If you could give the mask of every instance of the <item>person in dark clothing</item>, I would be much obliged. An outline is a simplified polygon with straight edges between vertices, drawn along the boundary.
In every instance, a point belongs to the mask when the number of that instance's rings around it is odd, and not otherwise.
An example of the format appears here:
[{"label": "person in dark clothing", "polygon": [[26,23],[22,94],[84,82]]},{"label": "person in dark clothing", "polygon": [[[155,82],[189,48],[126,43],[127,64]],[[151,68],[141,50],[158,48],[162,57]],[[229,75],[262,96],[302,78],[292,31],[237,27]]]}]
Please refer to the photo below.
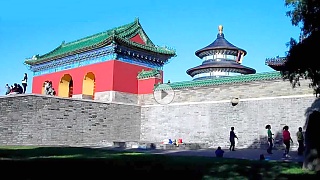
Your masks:
[{"label": "person in dark clothing", "polygon": [[221,148],[220,145],[215,152],[217,158],[218,157],[223,157],[224,152]]},{"label": "person in dark clothing", "polygon": [[24,94],[26,91],[27,86],[27,82],[28,76],[27,78],[27,73],[24,73],[24,77],[22,81],[23,91]]},{"label": "person in dark clothing", "polygon": [[18,84],[16,83],[15,82],[12,88],[12,92],[10,93],[17,94],[19,93],[18,87]]},{"label": "person in dark clothing", "polygon": [[231,127],[230,136],[230,142],[231,144],[229,150],[231,151],[235,151],[235,138],[237,138],[238,140],[238,138],[234,132],[234,127]]},{"label": "person in dark clothing", "polygon": [[297,140],[299,145],[298,150],[298,155],[303,155],[304,147],[304,136],[302,131],[302,127],[299,127],[297,134]]},{"label": "person in dark clothing", "polygon": [[24,90],[23,89],[21,85],[19,84],[17,84],[18,92],[18,94],[22,94]]}]

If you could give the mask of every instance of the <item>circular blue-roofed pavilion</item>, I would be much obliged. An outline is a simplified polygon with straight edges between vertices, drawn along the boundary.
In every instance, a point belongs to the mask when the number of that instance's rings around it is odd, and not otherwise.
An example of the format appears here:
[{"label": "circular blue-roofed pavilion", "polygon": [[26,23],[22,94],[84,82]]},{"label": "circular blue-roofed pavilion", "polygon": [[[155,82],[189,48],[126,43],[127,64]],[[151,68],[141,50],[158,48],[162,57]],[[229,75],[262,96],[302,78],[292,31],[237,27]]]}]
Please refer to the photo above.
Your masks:
[{"label": "circular blue-roofed pavilion", "polygon": [[191,68],[187,70],[187,74],[194,78],[194,80],[213,78],[227,77],[242,74],[252,74],[256,73],[256,70],[245,66],[241,65],[243,58],[247,53],[245,50],[237,47],[226,40],[223,33],[223,26],[220,25],[218,28],[219,32],[217,36],[216,40],[209,45],[195,52],[195,55],[202,59],[204,61],[201,65]]}]

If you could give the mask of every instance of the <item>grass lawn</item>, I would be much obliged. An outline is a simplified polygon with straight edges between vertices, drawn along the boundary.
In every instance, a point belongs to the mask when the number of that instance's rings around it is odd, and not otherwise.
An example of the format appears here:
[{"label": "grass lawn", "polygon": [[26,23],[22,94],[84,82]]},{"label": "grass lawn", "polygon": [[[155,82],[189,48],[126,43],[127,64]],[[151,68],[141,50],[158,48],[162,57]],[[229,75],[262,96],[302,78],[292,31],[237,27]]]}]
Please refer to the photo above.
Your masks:
[{"label": "grass lawn", "polygon": [[[267,161],[256,161],[222,158],[182,156],[173,156],[159,155],[144,153],[135,153],[127,151],[114,151],[110,150],[72,147],[44,147],[22,146],[0,146],[0,168],[3,176],[12,179],[85,179],[155,179],[251,179],[291,179],[295,178],[316,179],[315,174],[301,169],[302,164],[296,163],[275,162]],[[6,172],[10,176],[4,176]]]}]

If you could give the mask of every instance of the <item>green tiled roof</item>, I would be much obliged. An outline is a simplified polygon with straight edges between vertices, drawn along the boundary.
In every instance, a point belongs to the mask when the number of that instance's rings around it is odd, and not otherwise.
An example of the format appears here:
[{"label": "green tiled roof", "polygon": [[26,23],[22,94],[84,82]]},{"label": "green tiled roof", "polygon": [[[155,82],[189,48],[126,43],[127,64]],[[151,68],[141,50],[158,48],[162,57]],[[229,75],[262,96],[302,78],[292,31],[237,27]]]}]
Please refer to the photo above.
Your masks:
[{"label": "green tiled roof", "polygon": [[139,79],[143,79],[152,77],[156,77],[156,76],[160,75],[160,71],[155,69],[148,71],[143,70],[137,74],[139,75],[136,77]]},{"label": "green tiled roof", "polygon": [[[107,45],[113,41],[120,41],[136,47],[151,51],[158,53],[170,55],[174,56],[176,51],[163,47],[155,46],[145,33],[140,24],[138,18],[134,22],[118,27],[90,36],[74,41],[67,43],[63,43],[59,46],[50,52],[40,56],[38,54],[35,58],[26,60],[25,63],[31,65],[47,61],[61,57],[92,49]],[[132,37],[137,34],[143,34],[146,38],[146,43],[145,45],[133,42],[129,40]]]},{"label": "green tiled roof", "polygon": [[[260,73],[255,74],[245,75],[242,75],[229,77],[213,79],[200,80],[192,81],[178,82],[167,84],[168,85],[173,89],[179,89],[188,88],[199,87],[210,86],[228,84],[238,83],[242,83],[256,81],[269,80],[278,79],[282,79],[282,77],[280,73],[276,71],[272,72]],[[164,86],[161,84],[155,86],[156,90],[167,90],[167,86]]]}]

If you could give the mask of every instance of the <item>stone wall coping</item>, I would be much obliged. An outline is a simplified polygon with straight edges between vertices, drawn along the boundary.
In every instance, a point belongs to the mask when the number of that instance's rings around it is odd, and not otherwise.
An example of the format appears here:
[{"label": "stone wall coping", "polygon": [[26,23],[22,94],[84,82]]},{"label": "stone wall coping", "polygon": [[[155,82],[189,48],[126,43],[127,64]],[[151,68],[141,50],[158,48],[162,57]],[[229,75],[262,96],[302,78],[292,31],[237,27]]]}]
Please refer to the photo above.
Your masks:
[{"label": "stone wall coping", "polygon": [[[207,104],[222,103],[231,102],[232,97],[230,97],[230,100],[207,101],[195,102],[187,102],[175,103],[165,104],[167,105],[159,104],[155,104],[143,105],[140,107],[147,107],[164,106],[178,106],[185,105],[202,104]],[[313,96],[316,98],[314,94],[302,94],[304,95],[299,95],[281,96],[267,97],[251,98],[239,99],[240,102],[247,101],[256,101],[261,100],[278,99],[295,98],[311,97]]]},{"label": "stone wall coping", "polygon": [[159,84],[155,86],[155,90],[168,90],[168,85],[173,89],[182,89],[198,87],[206,87],[210,86],[227,85],[238,83],[249,83],[257,81],[261,81],[276,80],[283,79],[280,72],[274,71],[270,71],[272,72],[264,72],[255,74],[243,75],[231,76],[229,77],[212,79],[198,80],[194,81],[194,80],[189,81],[175,82],[168,84],[169,83],[163,84]]}]

